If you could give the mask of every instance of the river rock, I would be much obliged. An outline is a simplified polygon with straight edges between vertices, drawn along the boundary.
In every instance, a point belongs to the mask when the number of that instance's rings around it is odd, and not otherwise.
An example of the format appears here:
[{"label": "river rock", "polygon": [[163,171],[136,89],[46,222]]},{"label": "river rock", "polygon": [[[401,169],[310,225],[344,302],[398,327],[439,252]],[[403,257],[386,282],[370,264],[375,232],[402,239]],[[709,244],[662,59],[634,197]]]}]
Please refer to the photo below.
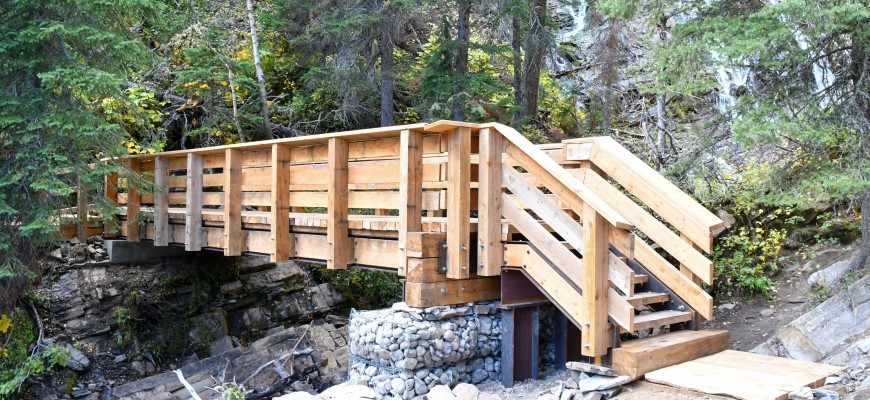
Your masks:
[{"label": "river rock", "polygon": [[90,361],[86,355],[81,351],[77,349],[70,345],[65,346],[67,353],[65,357],[65,364],[68,369],[78,372],[83,372],[87,370],[90,365]]}]

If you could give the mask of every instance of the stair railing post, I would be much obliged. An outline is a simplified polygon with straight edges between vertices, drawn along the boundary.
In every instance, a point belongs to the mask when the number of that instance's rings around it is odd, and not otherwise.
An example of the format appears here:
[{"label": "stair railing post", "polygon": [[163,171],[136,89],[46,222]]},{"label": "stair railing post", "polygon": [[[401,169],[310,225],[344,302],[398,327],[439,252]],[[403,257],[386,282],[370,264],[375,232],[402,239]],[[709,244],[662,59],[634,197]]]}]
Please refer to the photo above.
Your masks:
[{"label": "stair railing post", "polygon": [[408,264],[407,247],[407,237],[409,232],[417,232],[422,231],[422,211],[423,205],[422,174],[423,136],[421,131],[402,130],[400,134],[399,164],[400,168],[399,207],[398,256],[398,276],[406,276]]},{"label": "stair railing post", "polygon": [[80,177],[77,182],[76,224],[76,236],[81,243],[87,243],[88,215],[88,206],[86,189]]},{"label": "stair railing post", "polygon": [[451,279],[466,279],[470,277],[469,257],[470,235],[470,164],[471,142],[471,129],[467,127],[461,127],[448,132],[448,152],[447,227],[447,277]]},{"label": "stair railing post", "polygon": [[141,163],[139,158],[129,158],[129,167],[132,175],[127,179],[127,218],[126,222],[127,228],[127,242],[140,242],[140,237],[139,212],[140,210],[140,197],[134,181],[139,175],[141,171]]},{"label": "stair railing post", "polygon": [[584,203],[583,212],[583,232],[584,244],[582,294],[583,314],[585,320],[581,322],[581,335],[582,339],[581,354],[585,356],[598,357],[606,354],[609,344],[607,331],[608,315],[608,235],[610,227],[608,221],[592,207]]},{"label": "stair railing post", "polygon": [[[104,192],[107,202],[114,207],[117,207],[117,199],[118,195],[117,191],[118,181],[118,174],[115,172],[110,172],[105,177],[105,187]],[[116,237],[118,232],[117,215],[106,215],[104,218],[104,228],[103,237],[107,239]]]},{"label": "stair railing post", "polygon": [[504,148],[501,133],[491,128],[482,128],[479,133],[479,178],[478,201],[478,240],[479,251],[477,273],[482,276],[491,276],[500,275],[504,257],[503,247],[501,243],[502,187],[502,155]]},{"label": "stair railing post", "polygon": [[349,149],[347,140],[341,138],[331,137],[328,143],[328,171],[329,177],[328,181],[327,238],[328,252],[326,260],[328,269],[346,269],[351,260],[352,249],[349,245],[348,226],[348,204],[349,190],[348,186],[349,168],[348,163]]}]

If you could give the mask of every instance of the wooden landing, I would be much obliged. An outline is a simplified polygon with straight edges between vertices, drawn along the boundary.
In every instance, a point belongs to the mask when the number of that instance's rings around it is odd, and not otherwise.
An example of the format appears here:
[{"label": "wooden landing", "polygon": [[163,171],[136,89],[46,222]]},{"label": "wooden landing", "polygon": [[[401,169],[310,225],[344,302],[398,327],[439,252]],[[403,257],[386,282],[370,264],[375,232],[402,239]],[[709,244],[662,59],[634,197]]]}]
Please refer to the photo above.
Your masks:
[{"label": "wooden landing", "polygon": [[684,388],[715,395],[724,395],[746,400],[786,400],[790,391],[806,386],[815,387],[822,385],[827,377],[845,370],[845,367],[829,365],[730,350],[726,350],[716,354],[646,373],[646,380],[655,383]]},{"label": "wooden landing", "polygon": [[719,330],[683,330],[625,342],[620,347],[613,350],[613,360],[612,367],[618,371],[620,375],[630,376],[632,379],[636,379],[651,371],[689,361],[716,353],[728,348],[730,334],[726,331]]}]

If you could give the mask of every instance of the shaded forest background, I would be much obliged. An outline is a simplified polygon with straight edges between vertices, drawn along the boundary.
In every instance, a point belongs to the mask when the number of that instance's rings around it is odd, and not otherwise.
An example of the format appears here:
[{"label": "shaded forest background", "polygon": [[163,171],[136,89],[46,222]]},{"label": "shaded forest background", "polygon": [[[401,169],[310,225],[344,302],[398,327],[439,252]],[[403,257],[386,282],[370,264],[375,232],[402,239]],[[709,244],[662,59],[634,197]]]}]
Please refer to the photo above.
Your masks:
[{"label": "shaded forest background", "polygon": [[[89,199],[111,215],[99,192],[107,170],[134,177],[120,165],[89,166],[97,160],[116,156],[446,119],[511,123],[538,144],[591,135],[612,135],[727,220],[730,227],[715,249],[717,291],[771,293],[771,272],[803,255],[800,250],[824,241],[850,242],[862,235],[860,209],[870,206],[867,183],[870,118],[870,11],[865,1],[824,1],[505,0],[457,1],[397,0],[303,1],[291,0],[123,0],[119,1],[3,0],[0,18],[0,271],[6,305],[35,277],[39,249],[54,239],[50,216],[70,203],[73,186],[80,181],[93,189]],[[866,265],[868,245],[854,264]],[[863,222],[863,235],[870,235],[870,224]]]}]

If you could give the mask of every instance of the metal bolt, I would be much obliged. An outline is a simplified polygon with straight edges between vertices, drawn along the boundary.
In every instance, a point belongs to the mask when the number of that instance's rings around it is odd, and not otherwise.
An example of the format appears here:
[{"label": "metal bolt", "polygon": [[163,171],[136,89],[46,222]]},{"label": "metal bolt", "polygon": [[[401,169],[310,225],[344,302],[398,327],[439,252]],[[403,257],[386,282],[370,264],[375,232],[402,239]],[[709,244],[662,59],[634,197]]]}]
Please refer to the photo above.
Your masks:
[{"label": "metal bolt", "polygon": [[467,247],[465,245],[461,245],[461,250],[463,251],[467,251]]},{"label": "metal bolt", "polygon": [[443,246],[442,247],[446,249],[447,248],[447,244],[445,243],[441,245]]},{"label": "metal bolt", "polygon": [[685,306],[684,305],[680,305],[676,308],[680,311],[684,311],[685,310]]},{"label": "metal bolt", "polygon": [[588,320],[585,324],[586,327],[590,327],[591,326],[591,322],[589,321]]},{"label": "metal bolt", "polygon": [[530,254],[530,250],[528,250],[527,249],[526,254]]},{"label": "metal bolt", "polygon": [[441,288],[440,291],[441,294],[445,294],[446,292],[445,288]]},{"label": "metal bolt", "polygon": [[481,242],[479,245],[480,248],[484,248],[485,247],[484,243]]},{"label": "metal bolt", "polygon": [[590,349],[591,348],[591,344],[589,343],[588,343],[584,346],[586,349]]},{"label": "metal bolt", "polygon": [[462,288],[461,286],[461,292],[465,292],[466,290],[467,289],[463,286]]}]

